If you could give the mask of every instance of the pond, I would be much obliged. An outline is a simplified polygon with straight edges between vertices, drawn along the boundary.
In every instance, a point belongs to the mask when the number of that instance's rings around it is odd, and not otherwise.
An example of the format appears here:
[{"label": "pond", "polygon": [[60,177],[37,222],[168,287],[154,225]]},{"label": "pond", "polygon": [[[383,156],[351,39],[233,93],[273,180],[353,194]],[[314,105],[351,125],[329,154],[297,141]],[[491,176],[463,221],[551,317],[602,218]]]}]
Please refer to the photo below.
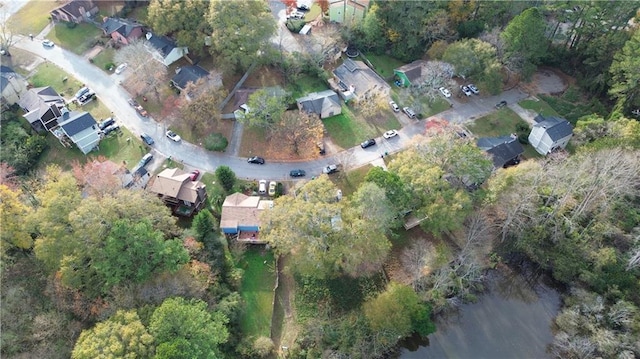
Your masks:
[{"label": "pond", "polygon": [[487,281],[487,291],[478,297],[478,303],[464,304],[452,313],[440,317],[437,321],[437,332],[428,336],[427,340],[411,339],[404,341],[398,359],[454,358],[548,358],[546,347],[553,341],[552,322],[561,305],[559,292],[536,275],[525,275],[506,269],[491,272]]}]

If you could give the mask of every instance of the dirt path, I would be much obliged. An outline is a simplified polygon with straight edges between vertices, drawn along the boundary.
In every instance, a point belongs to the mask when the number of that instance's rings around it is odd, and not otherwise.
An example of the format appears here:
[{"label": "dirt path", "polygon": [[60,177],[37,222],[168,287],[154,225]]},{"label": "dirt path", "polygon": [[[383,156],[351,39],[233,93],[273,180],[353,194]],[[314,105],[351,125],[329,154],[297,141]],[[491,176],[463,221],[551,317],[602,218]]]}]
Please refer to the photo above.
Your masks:
[{"label": "dirt path", "polygon": [[293,345],[297,337],[299,329],[295,319],[295,311],[293,294],[295,290],[295,281],[292,276],[286,273],[285,269],[288,264],[288,257],[281,257],[278,262],[279,285],[275,294],[276,306],[272,320],[272,338],[275,348],[279,355],[283,355],[285,350]]}]

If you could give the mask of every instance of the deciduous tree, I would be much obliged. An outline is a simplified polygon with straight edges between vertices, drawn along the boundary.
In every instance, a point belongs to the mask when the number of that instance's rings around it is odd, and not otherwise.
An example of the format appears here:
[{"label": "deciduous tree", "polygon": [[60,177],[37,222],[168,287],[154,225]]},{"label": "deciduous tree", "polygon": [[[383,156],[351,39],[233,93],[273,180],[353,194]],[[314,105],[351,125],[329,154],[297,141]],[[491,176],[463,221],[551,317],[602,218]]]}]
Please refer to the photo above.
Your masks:
[{"label": "deciduous tree", "polygon": [[123,47],[115,53],[114,60],[118,63],[128,63],[129,68],[131,68],[131,75],[127,78],[127,82],[138,95],[149,91],[153,91],[158,102],[160,102],[160,93],[159,88],[160,84],[166,81],[167,70],[166,66],[158,61],[152,59],[143,40],[135,40],[128,45]]},{"label": "deciduous tree", "polygon": [[147,21],[150,26],[158,34],[163,35],[172,34],[176,39],[178,45],[188,47],[190,52],[199,55],[204,55],[205,38],[211,34],[211,29],[206,20],[209,10],[209,3],[205,1],[193,0],[154,0],[149,3]]},{"label": "deciduous tree", "polygon": [[[185,93],[190,93],[189,98],[184,100],[181,108],[182,120],[192,132],[201,138],[201,133],[205,132],[210,125],[220,120],[220,105],[225,96],[225,89],[215,86],[210,82],[203,83],[199,81],[197,84],[188,83]],[[200,84],[204,87],[199,87]]]},{"label": "deciduous tree", "polygon": [[20,192],[17,190],[13,190],[4,184],[0,184],[0,223],[2,223],[2,230],[0,231],[1,247],[1,254],[3,261],[9,250],[16,249],[30,249],[33,244],[33,240],[25,224],[24,218],[31,213],[31,209],[20,201]]},{"label": "deciduous tree", "polygon": [[247,104],[249,108],[249,112],[242,116],[239,120],[248,125],[269,129],[272,129],[279,124],[286,109],[286,102],[284,99],[284,94],[276,93],[268,89],[260,89],[251,94],[248,99]]},{"label": "deciduous tree", "polygon": [[296,154],[300,154],[301,149],[306,147],[315,150],[315,144],[322,139],[324,130],[324,125],[317,114],[307,113],[303,111],[289,111],[284,113],[281,120],[274,129],[279,138],[284,140],[283,144],[291,147]]}]

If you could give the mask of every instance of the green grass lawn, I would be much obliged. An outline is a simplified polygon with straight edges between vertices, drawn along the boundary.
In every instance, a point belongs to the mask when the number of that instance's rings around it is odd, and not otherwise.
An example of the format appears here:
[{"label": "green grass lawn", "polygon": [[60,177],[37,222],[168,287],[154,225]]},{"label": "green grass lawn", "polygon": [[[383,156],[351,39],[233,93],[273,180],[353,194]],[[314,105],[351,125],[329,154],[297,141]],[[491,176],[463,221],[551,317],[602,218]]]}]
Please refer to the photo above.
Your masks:
[{"label": "green grass lawn", "polygon": [[356,191],[362,182],[364,182],[364,179],[367,174],[374,166],[369,164],[360,168],[346,172],[340,173],[337,175],[330,175],[329,178],[338,188],[342,190],[344,196],[349,196]]},{"label": "green grass lawn", "polygon": [[365,57],[370,61],[374,68],[377,73],[384,78],[387,78],[393,76],[393,70],[401,66],[405,65],[405,63],[392,57],[388,55],[382,55],[366,54]]},{"label": "green grass lawn", "polygon": [[518,103],[521,107],[527,109],[532,110],[539,114],[543,116],[560,116],[549,104],[542,100],[530,100],[526,99],[528,100],[523,100]]},{"label": "green grass lawn", "polygon": [[324,126],[328,134],[337,145],[343,148],[348,148],[358,144],[365,139],[375,137],[390,129],[399,128],[400,124],[394,116],[386,116],[381,123],[368,122],[354,115],[347,105],[343,105],[341,114],[323,120]]},{"label": "green grass lawn", "polygon": [[35,87],[51,86],[59,93],[67,97],[73,96],[77,90],[81,88],[83,84],[55,65],[47,62],[38,65],[34,74],[28,81]]},{"label": "green grass lawn", "polygon": [[309,11],[305,14],[304,19],[306,21],[311,21],[316,19],[321,13],[321,7],[315,2],[314,2]]},{"label": "green grass lawn", "polygon": [[105,48],[97,55],[93,58],[93,62],[95,66],[108,73],[113,73],[106,68],[107,64],[114,63],[114,59],[115,51],[113,48]]},{"label": "green grass lawn", "polygon": [[392,98],[401,108],[405,106],[410,106],[412,103],[419,102],[422,107],[421,111],[418,114],[419,118],[426,118],[434,115],[449,109],[451,104],[443,98],[438,96],[434,100],[430,100],[427,96],[423,96],[416,98],[412,95],[408,95],[404,102],[399,99],[402,97],[400,91],[406,91],[397,87],[393,86],[392,88],[391,95]]},{"label": "green grass lawn", "polygon": [[270,336],[270,330],[273,306],[275,279],[275,264],[274,257],[272,252],[259,249],[250,248],[245,252],[239,265],[244,271],[244,275],[240,292],[245,302],[245,309],[241,319],[241,328],[245,336]]},{"label": "green grass lawn", "polygon": [[290,90],[293,98],[298,98],[306,95],[313,92],[317,92],[325,90],[329,88],[327,83],[323,80],[319,78],[310,76],[305,74],[300,77],[295,83],[290,85]]},{"label": "green grass lawn", "polygon": [[91,48],[97,39],[100,38],[103,33],[102,31],[92,24],[83,23],[79,24],[73,28],[69,28],[65,23],[58,23],[47,36],[51,40],[58,45],[71,51],[77,54],[82,54]]},{"label": "green grass lawn", "polygon": [[9,23],[10,29],[15,33],[25,35],[32,34],[35,36],[41,32],[49,22],[49,14],[51,10],[62,5],[61,2],[50,0],[46,1],[40,0],[32,0],[29,2],[10,18]]}]

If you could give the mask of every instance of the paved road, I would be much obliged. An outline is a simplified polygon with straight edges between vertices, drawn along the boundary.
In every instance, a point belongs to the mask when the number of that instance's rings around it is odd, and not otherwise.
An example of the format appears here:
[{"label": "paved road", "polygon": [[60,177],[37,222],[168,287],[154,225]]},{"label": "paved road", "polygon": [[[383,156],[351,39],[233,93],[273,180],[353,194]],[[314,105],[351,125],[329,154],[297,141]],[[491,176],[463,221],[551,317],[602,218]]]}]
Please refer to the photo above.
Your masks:
[{"label": "paved road", "polygon": [[[235,157],[222,153],[209,152],[193,144],[185,142],[175,143],[164,136],[165,127],[151,118],[140,117],[127,101],[130,96],[119,84],[122,75],[107,74],[90,63],[84,58],[59,47],[44,48],[39,39],[31,41],[26,37],[19,37],[15,47],[31,52],[60,67],[94,90],[97,96],[114,114],[119,124],[123,125],[136,135],[145,132],[156,140],[152,150],[155,154],[181,161],[188,166],[211,172],[221,165],[226,165],[232,168],[238,177],[248,179],[260,179],[265,178],[277,180],[287,179],[289,171],[293,169],[304,169],[309,177],[320,175],[323,167],[335,163],[342,163],[350,169],[365,165],[379,159],[383,152],[394,153],[406,147],[413,136],[424,132],[424,121],[416,121],[400,130],[398,136],[389,140],[378,138],[378,145],[367,149],[356,147],[331,156],[326,156],[316,160],[305,162],[272,162],[267,159],[267,165],[255,165],[247,163],[245,158]],[[465,103],[455,103],[453,108],[436,116],[459,124],[471,118],[476,118],[493,111],[495,103],[504,99],[511,103],[515,103],[527,95],[513,89],[498,96],[484,98],[475,96]]]}]

